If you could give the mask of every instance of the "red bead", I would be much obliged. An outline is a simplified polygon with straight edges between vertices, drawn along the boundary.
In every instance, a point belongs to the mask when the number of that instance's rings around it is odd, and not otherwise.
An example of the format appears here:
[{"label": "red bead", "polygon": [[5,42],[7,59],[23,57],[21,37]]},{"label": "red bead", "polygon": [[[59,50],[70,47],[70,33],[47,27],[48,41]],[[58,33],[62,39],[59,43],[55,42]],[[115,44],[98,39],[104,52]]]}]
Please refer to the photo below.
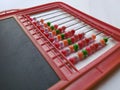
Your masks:
[{"label": "red bead", "polygon": [[93,44],[90,46],[92,54],[94,51],[95,53],[95,48]]},{"label": "red bead", "polygon": [[60,51],[62,52],[62,54],[66,56],[67,55],[67,51],[65,50]]},{"label": "red bead", "polygon": [[75,30],[71,30],[71,31],[72,36],[75,32]]},{"label": "red bead", "polygon": [[83,44],[80,40],[78,43],[80,50],[83,46]]},{"label": "red bead", "polygon": [[86,40],[84,39],[80,42],[82,42],[83,47],[87,45]]},{"label": "red bead", "polygon": [[54,28],[57,29],[58,27],[57,23],[56,25],[55,23]]},{"label": "red bead", "polygon": [[98,43],[95,43],[93,44],[96,49],[98,49],[98,45],[99,47]]},{"label": "red bead", "polygon": [[54,38],[49,38],[49,39],[52,43],[54,40]]},{"label": "red bead", "polygon": [[90,47],[86,47],[86,49],[89,55],[91,54],[91,48]]},{"label": "red bead", "polygon": [[95,47],[98,48],[99,44],[97,43],[95,43]]},{"label": "red bead", "polygon": [[70,37],[69,32],[66,32],[65,35],[66,38]]},{"label": "red bead", "polygon": [[73,43],[75,42],[75,38],[73,37],[71,37],[72,44]]},{"label": "red bead", "polygon": [[58,42],[57,42],[54,44],[56,48],[60,48],[58,47],[60,46]]},{"label": "red bead", "polygon": [[66,28],[65,26],[62,26],[62,27],[63,32]]},{"label": "red bead", "polygon": [[80,60],[81,60],[85,57],[84,56],[83,52],[79,51],[78,54]]},{"label": "red bead", "polygon": [[84,33],[79,33],[81,34],[77,34],[79,35],[79,39],[82,39],[84,37]]},{"label": "red bead", "polygon": [[74,58],[70,58],[69,60],[72,64],[76,64],[76,59]]},{"label": "red bead", "polygon": [[74,35],[76,41],[78,41],[79,40],[79,36],[78,35]]},{"label": "red bead", "polygon": [[86,44],[88,45],[90,41],[90,39],[89,38],[85,38]]},{"label": "red bead", "polygon": [[61,34],[63,31],[63,29],[61,28],[57,29],[60,30]]}]

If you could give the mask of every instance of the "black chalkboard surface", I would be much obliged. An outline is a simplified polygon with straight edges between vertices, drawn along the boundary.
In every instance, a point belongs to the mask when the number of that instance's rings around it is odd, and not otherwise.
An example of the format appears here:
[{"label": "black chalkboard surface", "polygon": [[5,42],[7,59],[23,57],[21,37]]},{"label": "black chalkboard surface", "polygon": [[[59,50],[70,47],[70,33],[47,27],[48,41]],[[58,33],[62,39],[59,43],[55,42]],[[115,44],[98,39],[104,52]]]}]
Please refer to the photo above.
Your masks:
[{"label": "black chalkboard surface", "polygon": [[32,43],[31,41],[22,30],[22,29],[19,25],[14,18],[7,18],[9,19],[0,20],[0,90],[46,90],[60,80],[59,79],[59,78],[49,65],[44,59],[43,57],[38,51]]}]

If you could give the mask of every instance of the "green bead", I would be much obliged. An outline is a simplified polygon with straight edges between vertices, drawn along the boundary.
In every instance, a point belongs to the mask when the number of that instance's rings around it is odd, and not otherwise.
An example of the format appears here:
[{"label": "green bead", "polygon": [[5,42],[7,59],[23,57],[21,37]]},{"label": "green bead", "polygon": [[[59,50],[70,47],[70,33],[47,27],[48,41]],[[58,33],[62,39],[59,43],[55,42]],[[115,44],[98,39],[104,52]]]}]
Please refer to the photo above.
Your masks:
[{"label": "green bead", "polygon": [[69,37],[67,40],[69,45],[72,44],[71,39]]},{"label": "green bead", "polygon": [[52,24],[49,22],[47,22],[47,25],[50,26]]},{"label": "green bead", "polygon": [[57,31],[56,29],[56,33],[59,34],[60,32],[59,28]]},{"label": "green bead", "polygon": [[61,38],[64,39],[65,38],[65,34],[63,34],[65,33],[61,34]]},{"label": "green bead", "polygon": [[102,39],[107,43],[108,42],[108,38],[105,37],[105,38]]},{"label": "green bead", "polygon": [[74,44],[73,46],[75,51],[78,51],[78,44]]},{"label": "green bead", "polygon": [[83,49],[85,50],[82,50],[82,52],[84,55],[85,58],[88,54],[87,50]]},{"label": "green bead", "polygon": [[49,27],[52,29],[50,30],[54,30],[54,26]]}]

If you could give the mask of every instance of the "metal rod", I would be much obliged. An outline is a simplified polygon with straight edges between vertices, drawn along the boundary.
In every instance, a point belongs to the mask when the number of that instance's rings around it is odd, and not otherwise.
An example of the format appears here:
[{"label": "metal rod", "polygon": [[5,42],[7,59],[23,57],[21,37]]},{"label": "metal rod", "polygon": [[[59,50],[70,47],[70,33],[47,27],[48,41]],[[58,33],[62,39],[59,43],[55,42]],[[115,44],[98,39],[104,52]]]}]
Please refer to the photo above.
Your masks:
[{"label": "metal rod", "polygon": [[44,17],[45,16],[57,13],[57,12],[61,12],[61,10],[53,12],[43,15],[41,15],[34,18],[37,18]]},{"label": "metal rod", "polygon": [[51,21],[51,23],[64,19],[68,17],[72,17],[69,15],[64,17]]},{"label": "metal rod", "polygon": [[87,31],[83,33],[87,33],[95,29],[93,28],[92,28]]},{"label": "metal rod", "polygon": [[67,13],[64,13],[57,15],[47,18],[43,19],[45,20],[48,20],[53,18],[56,17],[66,14]]},{"label": "metal rod", "polygon": [[68,26],[65,27],[67,28],[75,25],[82,22],[77,22]]},{"label": "metal rod", "polygon": [[100,32],[96,34],[96,36],[102,33],[103,32]]},{"label": "metal rod", "polygon": [[59,24],[57,25],[61,25],[71,21],[75,19],[76,18],[72,18],[72,19],[66,21]]},{"label": "metal rod", "polygon": [[80,29],[85,27],[86,26],[88,25],[86,23],[85,25],[80,27],[74,30],[76,30],[76,31]]}]

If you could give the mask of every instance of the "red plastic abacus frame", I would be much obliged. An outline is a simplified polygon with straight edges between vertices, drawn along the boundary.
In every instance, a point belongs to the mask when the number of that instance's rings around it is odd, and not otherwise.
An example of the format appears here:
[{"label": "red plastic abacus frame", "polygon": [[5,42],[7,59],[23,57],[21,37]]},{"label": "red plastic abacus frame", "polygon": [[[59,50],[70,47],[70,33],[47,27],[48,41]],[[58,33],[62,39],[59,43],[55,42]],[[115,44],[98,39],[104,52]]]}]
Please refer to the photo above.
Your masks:
[{"label": "red plastic abacus frame", "polygon": [[[57,83],[48,89],[51,90],[64,90],[62,89],[69,90],[90,90],[90,88],[94,86],[97,82],[101,81],[106,75],[118,66],[120,66],[120,56],[119,58],[120,50],[120,31],[119,29],[107,24],[88,15],[66,4],[61,2],[53,2],[55,3],[51,3],[43,5],[30,8],[21,10],[11,10],[0,12],[0,20],[5,19],[10,17],[14,17],[19,24],[23,29],[23,30],[31,40],[45,59],[48,62],[59,77],[61,80]],[[118,43],[113,47],[105,54],[102,55],[92,62],[83,68],[79,70],[77,70],[75,66],[69,61],[66,58],[49,40],[30,19],[30,18],[27,17],[27,15],[32,15],[38,13],[44,12],[47,11],[52,10],[54,9],[61,9],[79,19],[95,28],[100,31],[110,36],[115,39]],[[32,28],[32,29],[28,26],[31,25],[35,28]],[[36,30],[35,34],[33,31],[31,31],[35,29]]]}]

